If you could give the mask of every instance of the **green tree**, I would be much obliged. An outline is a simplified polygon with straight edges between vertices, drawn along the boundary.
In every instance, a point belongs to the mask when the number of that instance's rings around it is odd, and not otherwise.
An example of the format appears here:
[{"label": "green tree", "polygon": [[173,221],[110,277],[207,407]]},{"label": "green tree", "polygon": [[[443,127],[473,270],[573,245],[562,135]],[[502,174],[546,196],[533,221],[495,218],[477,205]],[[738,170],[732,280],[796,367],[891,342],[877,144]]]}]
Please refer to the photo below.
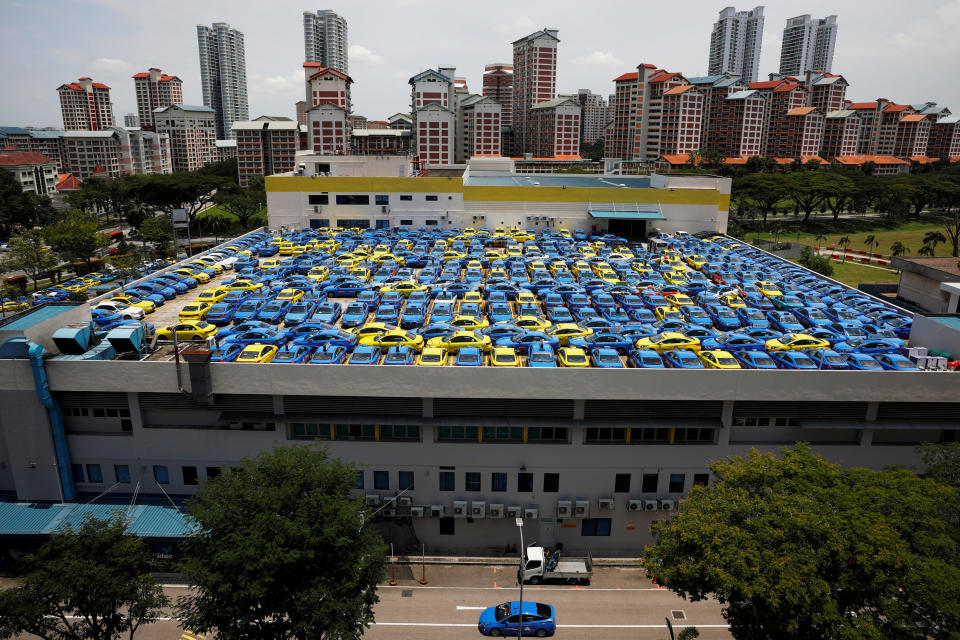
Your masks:
[{"label": "green tree", "polygon": [[923,461],[926,467],[925,472],[926,477],[931,478],[945,485],[953,487],[956,491],[960,491],[960,441],[950,443],[924,443],[918,446]]},{"label": "green tree", "polygon": [[846,257],[846,252],[848,248],[851,243],[851,239],[845,235],[838,240],[837,243],[843,250],[843,260],[845,263]]},{"label": "green tree", "polygon": [[893,256],[905,255],[910,252],[910,248],[905,246],[901,241],[895,241],[891,246],[891,252]]},{"label": "green tree", "polygon": [[936,247],[939,244],[948,242],[946,237],[941,231],[929,231],[925,233],[922,241],[925,246],[929,245],[931,249],[931,255],[934,255]]},{"label": "green tree", "polygon": [[34,282],[34,290],[38,289],[38,281],[52,270],[57,267],[60,262],[58,258],[43,241],[43,234],[38,230],[32,229],[10,239],[8,246],[8,251],[2,265],[3,271],[23,271]]},{"label": "green tree", "polygon": [[251,180],[249,188],[242,188],[236,185],[231,185],[218,190],[213,201],[227,212],[235,216],[243,229],[249,228],[251,218],[266,208],[266,196],[263,177]]},{"label": "green tree", "polygon": [[960,208],[951,210],[948,208],[946,215],[943,220],[942,224],[945,233],[951,245],[952,251],[951,255],[954,257],[960,257]]},{"label": "green tree", "polygon": [[236,158],[232,158],[221,161],[212,162],[205,165],[196,171],[197,174],[222,177],[237,184],[238,180],[238,164]]},{"label": "green tree", "polygon": [[715,150],[705,150],[698,153],[701,166],[705,169],[720,172],[725,168],[725,164],[726,158],[723,153]]},{"label": "green tree", "polygon": [[872,252],[879,246],[879,242],[874,234],[870,234],[865,237],[864,243],[870,250]]},{"label": "green tree", "polygon": [[187,172],[178,172],[171,174],[154,174],[141,177],[131,188],[131,197],[157,210],[169,214],[176,209],[185,209],[191,224],[197,212],[212,200],[217,190],[230,185],[232,181],[221,176]]},{"label": "green tree", "polygon": [[146,204],[137,202],[130,205],[125,209],[125,218],[127,222],[131,227],[139,229],[143,222],[147,219],[155,215],[154,210]]},{"label": "green tree", "polygon": [[67,213],[58,223],[46,227],[43,231],[44,238],[53,250],[67,260],[74,261],[89,261],[98,249],[107,246],[110,242],[108,236],[99,233],[94,219],[87,214],[80,212]]},{"label": "green tree", "polygon": [[[835,223],[838,219],[841,212],[852,207],[855,185],[853,181],[839,172],[825,172],[822,177],[823,189],[823,203],[831,210]],[[811,162],[818,162],[812,159]]]},{"label": "green tree", "polygon": [[737,179],[734,183],[734,197],[745,201],[753,205],[761,215],[764,228],[766,227],[768,215],[776,210],[777,205],[787,194],[787,178],[781,174],[751,173]]},{"label": "green tree", "polygon": [[211,233],[215,235],[215,243],[219,245],[219,237],[231,226],[231,221],[226,216],[220,215],[209,215],[199,219],[203,230],[207,233]]},{"label": "green tree", "polygon": [[152,623],[169,603],[161,588],[150,574],[141,573],[150,559],[146,544],[140,539],[128,533],[122,516],[118,515],[109,520],[88,519],[77,529],[53,534],[37,553],[26,560],[26,571],[20,584],[0,592],[0,638],[4,639],[27,633],[49,640],[114,640],[126,633],[131,640],[140,625]]},{"label": "green tree", "polygon": [[827,179],[823,173],[814,171],[799,171],[788,174],[787,179],[787,195],[792,198],[797,208],[804,213],[803,223],[807,223],[812,212],[823,202],[827,192]]},{"label": "green tree", "polygon": [[956,490],[902,468],[880,471],[841,468],[818,457],[803,443],[782,450],[782,457],[754,450],[747,456],[718,461],[709,465],[717,480],[712,487],[694,487],[677,515],[651,525],[656,542],[645,550],[644,567],[658,583],[693,602],[715,596],[722,603],[732,636],[738,640],[775,638],[786,640],[948,639],[960,625],[960,529],[955,524],[960,508]]},{"label": "green tree", "polygon": [[827,257],[814,252],[810,247],[804,247],[801,252],[797,260],[798,264],[830,278],[834,272],[834,268],[831,260]]},{"label": "green tree", "polygon": [[206,481],[188,507],[189,514],[199,524],[199,533],[185,541],[185,559],[180,568],[195,590],[177,603],[184,627],[203,633],[214,633],[221,639],[356,638],[373,620],[373,605],[378,601],[376,586],[385,566],[385,546],[373,530],[364,526],[364,502],[354,491],[355,466],[330,458],[326,450],[306,446],[278,447],[223,471],[216,479]]},{"label": "green tree", "polygon": [[580,153],[581,157],[587,158],[594,162],[600,162],[604,156],[605,141],[603,137],[599,137],[595,142],[591,143],[581,142],[580,149]]},{"label": "green tree", "polygon": [[153,243],[158,250],[166,250],[173,239],[173,227],[171,218],[165,215],[160,215],[148,218],[141,223],[140,229],[141,239],[145,242]]},{"label": "green tree", "polygon": [[8,239],[16,229],[30,227],[47,225],[56,215],[49,197],[24,192],[19,182],[10,171],[0,168],[0,239]]}]

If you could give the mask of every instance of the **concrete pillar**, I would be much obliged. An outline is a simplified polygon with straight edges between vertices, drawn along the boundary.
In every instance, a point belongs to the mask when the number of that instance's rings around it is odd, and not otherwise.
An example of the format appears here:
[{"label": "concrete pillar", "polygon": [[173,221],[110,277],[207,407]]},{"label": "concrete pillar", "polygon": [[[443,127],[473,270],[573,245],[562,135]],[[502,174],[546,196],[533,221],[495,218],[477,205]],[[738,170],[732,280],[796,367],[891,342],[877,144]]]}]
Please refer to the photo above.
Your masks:
[{"label": "concrete pillar", "polygon": [[434,418],[433,407],[433,398],[422,398],[422,417],[427,418]]},{"label": "concrete pillar", "polygon": [[868,402],[867,405],[865,419],[868,422],[875,422],[877,418],[878,410],[879,406],[879,402]]},{"label": "concrete pillar", "polygon": [[860,432],[860,438],[859,443],[861,447],[867,447],[872,446],[872,439],[874,431],[873,429],[862,429]]},{"label": "concrete pillar", "polygon": [[721,423],[724,428],[728,428],[732,426],[733,419],[734,401],[730,400],[726,400],[722,402],[721,417]]},{"label": "concrete pillar", "polygon": [[273,411],[274,415],[282,416],[285,412],[284,399],[282,395],[272,395],[273,405]]},{"label": "concrete pillar", "polygon": [[585,412],[585,400],[581,399],[575,399],[574,402],[573,415],[573,419],[578,420],[583,420]]}]

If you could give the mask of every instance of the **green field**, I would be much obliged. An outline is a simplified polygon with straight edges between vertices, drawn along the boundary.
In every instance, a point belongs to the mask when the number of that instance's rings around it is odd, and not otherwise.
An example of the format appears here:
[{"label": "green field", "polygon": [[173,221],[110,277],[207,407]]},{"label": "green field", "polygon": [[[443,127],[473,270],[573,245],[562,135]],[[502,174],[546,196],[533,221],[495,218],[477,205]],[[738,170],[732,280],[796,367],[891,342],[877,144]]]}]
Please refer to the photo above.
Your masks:
[{"label": "green field", "polygon": [[236,222],[236,216],[224,210],[218,205],[213,205],[213,206],[197,214],[198,219],[202,219],[209,216],[222,216]]},{"label": "green field", "polygon": [[[790,228],[776,237],[770,232],[750,232],[744,235],[744,239],[752,243],[757,237],[772,241],[776,239],[782,242],[798,242],[812,246],[818,245],[839,247],[838,242],[844,235],[850,238],[849,250],[866,250],[887,255],[891,253],[890,246],[897,241],[903,243],[909,250],[907,255],[917,255],[917,251],[923,246],[923,236],[930,231],[943,231],[942,225],[936,222],[930,222],[936,218],[928,217],[924,221],[907,223],[895,229],[879,225],[871,226],[864,224],[858,225],[862,229],[832,233],[825,233],[826,240],[817,240],[818,233],[803,232],[797,233],[796,229]],[[936,246],[936,256],[950,256],[950,246],[943,244]],[[868,235],[874,235],[879,244],[874,249],[867,246],[864,241]],[[768,221],[768,227],[772,225]]]}]

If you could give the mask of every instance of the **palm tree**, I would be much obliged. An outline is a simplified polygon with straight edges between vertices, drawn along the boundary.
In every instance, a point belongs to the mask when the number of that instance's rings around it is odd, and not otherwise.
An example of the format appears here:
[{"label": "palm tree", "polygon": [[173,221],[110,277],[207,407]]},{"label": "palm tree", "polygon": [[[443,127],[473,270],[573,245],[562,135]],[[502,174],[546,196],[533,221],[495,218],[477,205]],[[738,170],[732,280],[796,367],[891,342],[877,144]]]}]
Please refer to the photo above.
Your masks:
[{"label": "palm tree", "polygon": [[910,248],[905,246],[902,242],[896,240],[891,246],[891,251],[893,256],[897,256],[904,255],[910,252]]},{"label": "palm tree", "polygon": [[923,238],[923,244],[930,247],[930,254],[931,256],[935,255],[936,244],[948,242],[946,237],[941,231],[928,231]]},{"label": "palm tree", "polygon": [[879,246],[879,242],[874,234],[870,234],[865,238],[864,242],[866,246],[868,246],[873,253],[873,249]]},{"label": "palm tree", "polygon": [[839,239],[837,244],[844,249],[843,256],[843,260],[845,263],[846,253],[847,249],[851,243],[849,236],[844,236]]},{"label": "palm tree", "polygon": [[928,244],[924,244],[918,251],[919,256],[920,255],[932,257],[934,256],[934,249],[932,245]]},{"label": "palm tree", "polygon": [[203,219],[203,226],[207,227],[206,232],[215,234],[215,244],[219,244],[219,235],[227,229],[229,225],[229,221],[223,216],[208,216]]},{"label": "palm tree", "polygon": [[818,248],[822,245],[820,244],[826,242],[827,238],[827,236],[821,232],[818,232],[817,236],[815,237],[815,241],[817,244],[817,248]]}]

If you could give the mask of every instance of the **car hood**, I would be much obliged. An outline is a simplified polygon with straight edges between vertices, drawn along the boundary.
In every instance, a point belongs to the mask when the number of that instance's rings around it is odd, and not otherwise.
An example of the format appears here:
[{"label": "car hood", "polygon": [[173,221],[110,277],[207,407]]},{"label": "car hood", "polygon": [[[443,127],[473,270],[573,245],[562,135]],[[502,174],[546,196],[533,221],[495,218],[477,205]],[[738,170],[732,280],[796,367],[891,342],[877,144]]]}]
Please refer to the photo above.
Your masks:
[{"label": "car hood", "polygon": [[486,608],[480,615],[479,622],[482,624],[490,624],[496,622],[495,613],[496,606]]}]

